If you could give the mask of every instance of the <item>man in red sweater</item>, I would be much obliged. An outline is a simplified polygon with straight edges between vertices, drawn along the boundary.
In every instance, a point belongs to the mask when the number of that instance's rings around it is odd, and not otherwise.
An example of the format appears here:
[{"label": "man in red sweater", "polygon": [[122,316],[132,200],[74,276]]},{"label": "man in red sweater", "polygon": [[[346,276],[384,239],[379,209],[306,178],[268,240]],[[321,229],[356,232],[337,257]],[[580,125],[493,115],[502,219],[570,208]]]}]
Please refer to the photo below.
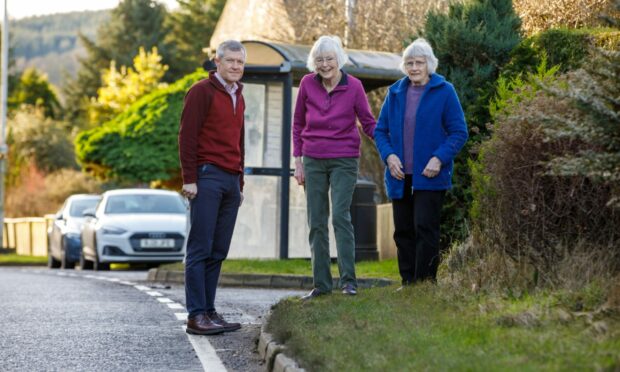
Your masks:
[{"label": "man in red sweater", "polygon": [[183,181],[182,194],[190,200],[190,230],[188,234],[185,273],[186,304],[188,313],[187,333],[203,335],[209,335],[240,329],[240,323],[228,323],[216,312],[214,301],[222,262],[227,256],[239,207],[243,200],[244,136],[244,111],[245,107],[240,80],[243,74],[246,55],[245,47],[239,42],[231,40],[221,43],[217,50],[215,60],[217,70],[210,72],[209,77],[193,85],[186,94],[179,132],[179,151]]}]

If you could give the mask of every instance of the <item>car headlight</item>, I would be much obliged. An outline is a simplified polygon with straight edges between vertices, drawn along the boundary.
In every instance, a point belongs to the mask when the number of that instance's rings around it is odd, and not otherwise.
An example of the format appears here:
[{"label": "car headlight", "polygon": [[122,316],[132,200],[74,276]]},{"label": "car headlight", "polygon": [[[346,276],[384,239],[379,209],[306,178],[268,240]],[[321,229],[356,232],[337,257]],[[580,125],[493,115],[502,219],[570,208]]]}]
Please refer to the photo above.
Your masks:
[{"label": "car headlight", "polygon": [[118,227],[106,226],[107,227],[102,227],[101,230],[102,234],[113,235],[120,235],[128,231],[124,229]]}]

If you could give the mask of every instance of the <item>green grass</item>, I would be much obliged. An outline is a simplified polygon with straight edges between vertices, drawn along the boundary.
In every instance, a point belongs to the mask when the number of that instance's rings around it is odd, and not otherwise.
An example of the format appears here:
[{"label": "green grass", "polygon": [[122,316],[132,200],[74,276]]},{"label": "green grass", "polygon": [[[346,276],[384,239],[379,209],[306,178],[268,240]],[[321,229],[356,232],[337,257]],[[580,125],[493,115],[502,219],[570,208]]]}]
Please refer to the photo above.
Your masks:
[{"label": "green grass", "polygon": [[[228,273],[274,274],[291,275],[298,275],[311,276],[312,274],[310,261],[301,259],[279,260],[259,260],[237,259],[232,259],[224,261],[221,272]],[[398,272],[396,259],[380,261],[366,261],[356,263],[356,275],[360,278],[384,278],[396,280],[400,280]],[[175,271],[181,271],[185,268],[182,263],[176,263],[159,266],[162,268]],[[331,270],[333,275],[337,278],[338,269],[336,264],[332,264]]]},{"label": "green grass", "polygon": [[0,254],[0,266],[15,266],[38,265],[47,265],[47,257],[38,257],[32,256],[18,255],[14,253],[6,253]]},{"label": "green grass", "polygon": [[[541,294],[514,299],[454,292],[436,285],[424,284],[406,288],[400,292],[395,292],[395,286],[362,290],[356,298],[333,294],[304,304],[298,299],[286,299],[275,306],[267,328],[279,341],[286,344],[289,353],[308,371],[417,371],[428,370],[451,371],[498,371],[581,370],[620,369],[620,314],[595,315],[592,321],[563,309],[553,294]],[[607,331],[597,331],[596,321],[604,323]],[[560,314],[571,314],[568,319]]]}]

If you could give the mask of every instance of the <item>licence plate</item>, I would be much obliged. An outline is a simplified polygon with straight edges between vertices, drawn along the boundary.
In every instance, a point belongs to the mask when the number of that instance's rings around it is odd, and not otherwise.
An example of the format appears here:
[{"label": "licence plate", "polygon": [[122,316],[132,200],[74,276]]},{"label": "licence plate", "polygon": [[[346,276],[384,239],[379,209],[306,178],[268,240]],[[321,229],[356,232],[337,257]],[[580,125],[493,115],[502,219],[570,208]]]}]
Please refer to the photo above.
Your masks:
[{"label": "licence plate", "polygon": [[140,242],[140,247],[143,248],[174,248],[174,239],[141,239]]}]

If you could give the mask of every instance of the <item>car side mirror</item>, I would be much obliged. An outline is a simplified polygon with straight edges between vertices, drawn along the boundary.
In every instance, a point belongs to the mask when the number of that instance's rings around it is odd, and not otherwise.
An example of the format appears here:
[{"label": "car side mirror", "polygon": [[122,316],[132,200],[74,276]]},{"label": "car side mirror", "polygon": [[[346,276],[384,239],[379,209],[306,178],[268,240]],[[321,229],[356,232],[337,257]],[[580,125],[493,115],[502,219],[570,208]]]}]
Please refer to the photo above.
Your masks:
[{"label": "car side mirror", "polygon": [[85,209],[82,214],[85,217],[89,217],[94,218],[96,217],[95,212],[95,210],[91,208],[87,209]]}]

